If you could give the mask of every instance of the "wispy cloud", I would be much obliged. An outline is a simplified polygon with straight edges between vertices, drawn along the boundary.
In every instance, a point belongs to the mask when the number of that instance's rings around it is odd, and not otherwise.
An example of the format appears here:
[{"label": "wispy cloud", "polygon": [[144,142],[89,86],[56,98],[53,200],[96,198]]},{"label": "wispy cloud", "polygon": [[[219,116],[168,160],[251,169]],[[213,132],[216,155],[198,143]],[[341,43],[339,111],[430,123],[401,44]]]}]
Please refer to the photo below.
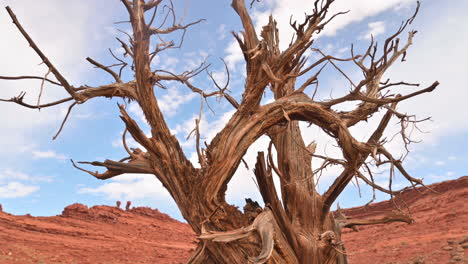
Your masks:
[{"label": "wispy cloud", "polygon": [[[87,56],[92,56],[105,45],[107,34],[100,31],[101,26],[108,24],[113,18],[99,11],[104,4],[110,9],[116,6],[107,1],[100,1],[94,4],[83,2],[44,1],[40,3],[36,1],[20,1],[4,0],[3,5],[10,5],[25,28],[42,50],[67,79],[71,83],[81,84],[85,76],[95,71],[83,58]],[[1,103],[0,111],[9,114],[0,116],[0,122],[7,125],[2,126],[2,131],[0,156],[5,155],[11,156],[12,152],[6,149],[17,149],[26,142],[30,144],[39,142],[46,134],[31,137],[31,131],[49,131],[48,127],[54,124],[54,130],[57,129],[66,112],[67,105],[58,106],[53,109],[45,108],[40,111],[31,111],[15,104]],[[40,59],[30,47],[9,19],[6,12],[3,8],[0,12],[3,18],[0,24],[0,29],[5,41],[0,42],[0,47],[2,60],[0,64],[0,73],[5,76],[32,75],[44,76],[48,69],[41,63]],[[34,103],[39,92],[40,81],[17,81],[13,82],[1,81],[0,98],[10,98],[17,95],[26,88],[25,102]],[[64,90],[50,85],[46,83],[41,100],[45,103],[65,97]],[[50,11],[54,9],[53,16],[45,16],[41,15]],[[92,21],[83,17],[95,17]],[[65,32],[73,32],[73,34],[61,34]],[[75,117],[68,122],[76,122]],[[66,23],[57,23],[57,21],[66,21]],[[73,52],[64,52],[64,50],[73,50]],[[53,135],[47,134],[48,139]]]},{"label": "wispy cloud", "polygon": [[112,179],[112,180],[97,187],[82,187],[77,191],[82,194],[91,194],[103,196],[107,199],[112,200],[133,200],[151,197],[157,197],[167,199],[171,198],[169,194],[159,181],[152,175],[140,174],[126,174]]},{"label": "wispy cloud", "polygon": [[369,39],[377,37],[377,36],[385,33],[385,29],[386,29],[384,21],[375,21],[377,22],[372,22],[368,24],[368,31],[360,37],[364,39]]},{"label": "wispy cloud", "polygon": [[5,185],[0,185],[0,198],[18,198],[27,196],[39,190],[40,186],[26,185],[20,182],[11,182]]},{"label": "wispy cloud", "polygon": [[0,183],[4,183],[10,181],[25,181],[34,183],[41,182],[52,182],[54,177],[50,176],[41,176],[35,175],[37,176],[32,176],[23,172],[7,168],[1,171],[0,172]]},{"label": "wispy cloud", "polygon": [[454,172],[450,171],[448,171],[448,172],[440,174],[435,174],[433,173],[428,175],[425,179],[429,179],[435,181],[441,181],[453,179],[453,177],[455,174]]},{"label": "wispy cloud", "polygon": [[[348,0],[346,1],[338,1],[332,4],[328,14],[330,16],[336,13],[349,10],[347,14],[336,17],[333,21],[326,26],[320,36],[334,36],[339,31],[354,22],[358,22],[387,10],[405,6],[415,2],[411,0],[388,0],[384,1],[364,0]],[[264,11],[257,11],[253,12],[253,18],[257,33],[260,34],[262,26],[266,25],[271,13],[277,21],[278,31],[279,29],[280,39],[289,39],[293,35],[293,30],[289,25],[290,18],[302,22],[304,16],[304,12],[308,13],[312,12],[314,5],[314,1],[293,0],[272,0],[264,4]],[[231,69],[235,69],[235,65],[243,59],[243,55],[236,41],[232,41],[225,51],[227,54],[226,60]],[[289,41],[282,41],[279,46],[283,50],[288,47]],[[383,33],[378,31],[382,29],[376,26],[380,24],[374,24],[376,33]]]},{"label": "wispy cloud", "polygon": [[218,40],[223,40],[225,39],[227,35],[226,24],[220,24],[216,32],[217,32],[218,36]]},{"label": "wispy cloud", "polygon": [[165,115],[169,116],[173,116],[180,110],[180,106],[189,102],[194,98],[195,98],[196,94],[195,93],[191,93],[185,94],[180,92],[180,90],[174,87],[170,87],[172,88],[169,88],[167,93],[159,97],[159,101],[158,102],[161,110]]},{"label": "wispy cloud", "polygon": [[[203,118],[200,123],[200,130],[201,138],[206,142],[210,142],[216,135],[225,125],[233,115],[234,111],[232,110],[222,114],[216,119],[209,121]],[[191,118],[187,119],[172,129],[172,133],[176,134],[180,140],[182,146],[186,148],[193,148],[195,144],[195,139],[192,135],[188,140],[187,137],[189,134],[195,127],[195,121],[198,117],[198,115],[193,115]],[[194,163],[195,165],[198,163]]]},{"label": "wispy cloud", "polygon": [[41,151],[36,150],[31,152],[33,158],[40,159],[53,159],[64,160],[68,158],[65,155],[57,153],[53,150]]},{"label": "wispy cloud", "polygon": [[25,197],[37,191],[41,188],[36,183],[43,182],[52,182],[54,177],[48,176],[32,176],[23,172],[11,169],[5,169],[0,171],[0,198],[16,198]]}]

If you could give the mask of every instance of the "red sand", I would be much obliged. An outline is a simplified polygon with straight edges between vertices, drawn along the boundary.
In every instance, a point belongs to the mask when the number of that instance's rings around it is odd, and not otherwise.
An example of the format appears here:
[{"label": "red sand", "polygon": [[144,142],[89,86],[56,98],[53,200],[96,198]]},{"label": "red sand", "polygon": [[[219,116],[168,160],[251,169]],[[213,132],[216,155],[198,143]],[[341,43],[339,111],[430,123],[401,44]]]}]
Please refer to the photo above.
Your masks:
[{"label": "red sand", "polygon": [[[420,188],[403,193],[402,197],[409,206],[415,223],[410,225],[403,223],[395,223],[358,227],[359,232],[354,232],[350,230],[344,230],[343,239],[349,255],[349,264],[373,264],[377,263],[396,264],[427,264],[431,263],[438,264],[447,263],[457,255],[463,257],[467,249],[461,250],[462,245],[458,245],[460,241],[467,238],[468,234],[468,177],[465,176],[456,180],[434,184],[430,186],[436,193],[424,188]],[[392,202],[387,201],[370,205],[367,209],[362,207],[345,210],[347,216],[358,218],[371,218],[380,216],[385,212],[391,211],[394,206]],[[453,263],[468,263],[460,260]],[[452,249],[446,248],[449,242]]]},{"label": "red sand", "polygon": [[[62,215],[51,217],[15,216],[0,211],[0,263],[11,264],[66,264],[139,264],[174,264],[185,263],[196,244],[196,239],[188,225],[177,221],[158,211],[147,208],[134,208],[128,211],[108,206],[96,206],[89,208],[80,204],[74,204],[65,208]],[[460,240],[468,234],[468,208],[467,204],[468,176],[457,180],[440,183],[430,186],[439,193],[431,192],[425,189],[413,190],[404,193],[403,197],[409,206],[416,223],[411,225],[400,223],[361,227],[359,232],[344,231],[343,239],[349,255],[350,264],[401,263],[421,264],[438,263],[464,263],[455,259],[464,259],[465,244],[459,244]],[[371,205],[367,208],[360,207],[344,210],[346,215],[358,218],[369,218],[378,217],[392,209],[393,204],[387,201]]]}]

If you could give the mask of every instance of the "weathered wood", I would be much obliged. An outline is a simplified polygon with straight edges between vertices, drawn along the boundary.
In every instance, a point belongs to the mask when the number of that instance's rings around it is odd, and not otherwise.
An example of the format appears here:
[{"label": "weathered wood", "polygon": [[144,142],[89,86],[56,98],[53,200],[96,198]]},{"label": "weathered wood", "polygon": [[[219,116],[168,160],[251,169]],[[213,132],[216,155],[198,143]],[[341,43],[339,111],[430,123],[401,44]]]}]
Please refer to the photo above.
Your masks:
[{"label": "weathered wood", "polygon": [[[172,196],[187,222],[199,236],[200,243],[188,263],[243,264],[247,263],[310,264],[346,264],[346,252],[341,240],[341,228],[397,221],[412,222],[406,215],[394,214],[382,219],[354,220],[333,215],[330,211],[331,206],[354,177],[359,177],[375,190],[395,195],[400,192],[391,190],[392,175],[395,168],[413,185],[422,185],[421,181],[410,176],[401,163],[385,148],[384,133],[391,119],[400,119],[402,140],[408,145],[411,141],[405,130],[408,125],[420,122],[411,116],[397,112],[396,103],[433,91],[438,85],[438,81],[426,88],[402,96],[384,92],[397,85],[418,86],[404,82],[392,83],[380,79],[396,61],[404,58],[413,41],[414,31],[410,31],[406,44],[400,48],[398,37],[411,22],[418,11],[385,41],[383,50],[379,53],[373,40],[365,53],[347,58],[337,58],[312,49],[323,56],[307,66],[304,53],[312,47],[314,34],[319,34],[337,14],[328,19],[327,14],[334,0],[314,1],[314,7],[302,23],[290,22],[295,34],[290,46],[282,52],[279,47],[280,38],[276,23],[272,15],[258,36],[244,0],[233,0],[231,5],[241,20],[244,31],[240,34],[233,33],[243,53],[246,65],[246,80],[240,104],[228,92],[229,80],[223,88],[211,77],[219,91],[206,92],[192,84],[191,79],[207,69],[208,65],[203,63],[196,69],[179,74],[162,69],[152,69],[151,61],[159,53],[178,46],[172,41],[163,42],[160,37],[155,50],[150,50],[151,37],[179,31],[183,32],[203,20],[183,24],[175,20],[175,10],[170,0],[121,0],[129,16],[132,29],[128,43],[117,39],[133,61],[134,81],[122,82],[121,72],[128,64],[112,54],[122,65],[119,73],[90,58],[89,62],[112,76],[116,82],[95,87],[81,86],[75,88],[66,80],[27,34],[11,9],[7,9],[14,23],[58,81],[29,75],[13,77],[0,76],[0,80],[37,79],[61,86],[72,96],[53,102],[35,105],[24,102],[24,92],[13,98],[0,100],[35,109],[71,102],[68,115],[74,106],[98,97],[117,97],[138,102],[151,129],[151,136],[146,135],[126,111],[124,105],[119,105],[120,116],[126,127],[122,142],[128,156],[118,161],[108,160],[82,163],[107,168],[104,173],[94,172],[75,166],[99,179],[108,179],[126,173],[142,173],[155,175]],[[162,82],[179,82],[204,99],[213,96],[222,96],[237,110],[226,125],[203,150],[200,146],[200,133],[201,108],[194,131],[197,138],[197,151],[201,168],[195,168],[185,155],[177,139],[172,135],[159,106],[154,86],[165,87]],[[271,139],[268,156],[258,153],[254,173],[266,208],[251,207],[243,213],[225,201],[227,186],[250,146],[264,134]],[[318,78],[325,63],[329,63],[349,80],[353,91],[339,98],[317,102],[307,89],[312,85],[318,85]],[[315,155],[315,142],[308,145],[304,142],[299,124],[301,120],[320,128],[335,140],[342,153],[343,159]],[[367,141],[362,142],[353,137],[350,127],[366,120],[382,109],[387,109],[378,126]],[[320,194],[315,186],[319,176],[329,165],[342,166],[343,170],[325,193]],[[370,159],[376,165],[391,164],[389,190],[374,183]],[[355,63],[363,72],[363,79],[356,84],[333,61]],[[153,25],[159,5],[166,5],[166,15],[174,18],[156,29]],[[351,111],[341,112],[333,110],[334,105],[358,100],[359,105]],[[146,151],[128,148],[125,141],[127,131]],[[259,104],[266,89],[272,89],[274,101],[264,105]],[[273,179],[274,173],[279,177],[281,194],[277,193]],[[312,164],[312,157],[322,159],[322,164]],[[275,165],[272,156],[273,145],[277,153]],[[295,83],[305,79],[301,85]]]}]

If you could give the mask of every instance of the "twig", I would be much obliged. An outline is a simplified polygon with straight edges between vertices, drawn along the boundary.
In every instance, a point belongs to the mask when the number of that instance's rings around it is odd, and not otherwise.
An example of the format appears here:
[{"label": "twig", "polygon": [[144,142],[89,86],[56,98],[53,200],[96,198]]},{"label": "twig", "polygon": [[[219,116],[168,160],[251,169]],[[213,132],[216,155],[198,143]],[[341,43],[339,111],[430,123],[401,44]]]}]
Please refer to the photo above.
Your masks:
[{"label": "twig", "polygon": [[69,94],[73,97],[75,96],[75,92],[73,88],[49,60],[38,47],[21,25],[18,20],[16,16],[9,6],[7,6],[6,9],[13,21],[13,22],[17,27],[21,33],[28,42],[31,47],[32,48],[33,48],[42,60],[48,67],[49,69]]},{"label": "twig", "polygon": [[44,84],[45,82],[45,78],[46,80],[48,75],[51,71],[50,72],[50,68],[47,73],[45,75],[41,83],[40,90],[40,92],[38,96],[37,107],[38,105],[38,110],[40,110],[40,102],[43,91]]},{"label": "twig", "polygon": [[72,109],[77,103],[78,102],[73,102],[69,107],[67,112],[65,116],[63,121],[62,122],[60,127],[56,134],[53,138],[54,141],[57,137],[58,137],[64,126],[65,122],[66,122],[69,115]]}]

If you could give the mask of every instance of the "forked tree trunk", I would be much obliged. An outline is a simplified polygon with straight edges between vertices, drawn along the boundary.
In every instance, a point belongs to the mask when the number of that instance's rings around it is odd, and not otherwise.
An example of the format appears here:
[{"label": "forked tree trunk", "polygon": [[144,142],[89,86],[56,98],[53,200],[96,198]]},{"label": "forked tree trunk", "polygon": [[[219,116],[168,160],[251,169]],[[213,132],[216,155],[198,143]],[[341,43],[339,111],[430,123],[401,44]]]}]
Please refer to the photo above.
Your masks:
[{"label": "forked tree trunk", "polygon": [[[117,97],[138,103],[151,129],[151,136],[146,135],[120,104],[120,116],[126,127],[122,140],[128,156],[118,161],[109,160],[83,163],[107,168],[103,173],[89,171],[72,164],[77,168],[103,180],[127,173],[141,173],[155,175],[172,196],[183,215],[200,239],[198,246],[188,263],[213,264],[275,263],[280,264],[347,264],[344,247],[340,237],[342,227],[398,221],[411,223],[412,219],[400,213],[394,213],[381,219],[352,221],[342,215],[334,216],[329,208],[354,177],[358,177],[373,188],[391,195],[398,195],[401,191],[389,190],[375,184],[369,165],[391,164],[390,180],[396,169],[414,186],[423,182],[408,175],[398,159],[385,149],[382,137],[392,117],[399,118],[401,125],[401,135],[406,145],[411,142],[405,131],[408,124],[421,122],[413,117],[396,111],[396,103],[424,93],[432,92],[439,83],[435,82],[427,88],[402,96],[391,93],[390,88],[399,85],[416,86],[405,82],[393,83],[382,81],[382,76],[395,61],[404,57],[416,31],[409,31],[407,43],[401,48],[398,36],[413,20],[417,12],[400,27],[396,33],[387,38],[380,56],[373,41],[364,54],[341,59],[326,55],[317,50],[323,57],[307,66],[306,52],[313,44],[313,38],[332,20],[326,15],[333,0],[314,1],[312,13],[307,15],[303,23],[291,22],[295,34],[288,48],[280,52],[276,22],[272,16],[258,35],[243,0],[232,0],[232,7],[239,16],[243,26],[242,36],[233,33],[243,53],[246,65],[246,77],[243,96],[239,103],[227,93],[229,81],[224,88],[215,82],[218,91],[208,93],[192,84],[191,79],[208,68],[204,63],[194,70],[177,74],[161,69],[152,69],[152,60],[162,51],[177,47],[173,41],[164,42],[162,36],[178,31],[184,31],[202,20],[184,25],[176,21],[172,2],[162,8],[166,13],[159,28],[153,26],[163,0],[121,0],[128,13],[133,31],[127,43],[118,39],[130,60],[130,64],[112,54],[122,68],[119,73],[89,58],[90,63],[113,76],[115,83],[95,87],[85,86],[75,87],[71,85],[39,48],[21,25],[11,9],[6,9],[18,29],[58,81],[35,76],[0,77],[7,80],[34,79],[62,86],[71,96],[51,103],[32,105],[24,102],[24,93],[10,99],[0,99],[4,102],[12,102],[28,108],[39,109],[72,101],[58,136],[73,106],[97,97]],[[202,110],[195,126],[196,148],[201,168],[195,168],[186,156],[177,139],[171,132],[158,105],[154,87],[165,87],[165,82],[179,82],[204,99],[213,96],[224,97],[237,110],[227,124],[203,150],[200,145],[199,124]],[[243,212],[225,202],[226,189],[249,147],[262,135],[267,135],[271,140],[268,153],[259,152],[254,172],[265,207],[261,208],[254,202],[248,200]],[[350,81],[353,90],[345,96],[324,101],[318,101],[304,91],[311,85],[318,84],[317,77],[323,68],[310,77],[304,77],[325,62],[329,62]],[[299,121],[306,121],[317,126],[334,139],[341,150],[343,159],[315,155],[315,143],[305,145],[299,127]],[[367,141],[361,142],[353,137],[349,128],[369,118],[381,109],[385,109],[385,113]],[[315,185],[314,174],[330,165],[342,166],[342,171],[324,194],[319,194]],[[364,79],[356,84],[332,61],[352,62],[362,70]],[[352,111],[337,111],[332,108],[342,103],[357,101],[358,105]],[[131,64],[135,79],[127,82],[122,81],[121,70]],[[146,150],[128,148],[126,144],[126,131]],[[275,100],[268,104],[260,104],[267,88],[273,92]],[[273,179],[275,172],[280,180],[280,195],[276,190]],[[324,161],[312,171],[312,156]],[[299,76],[307,78],[301,86],[295,87]],[[160,42],[151,48],[151,40],[156,34]],[[368,170],[368,177],[359,170],[364,164]],[[273,145],[277,153],[276,166],[272,155]],[[173,17],[172,24],[168,23],[167,17]],[[144,15],[151,10],[152,15]]]},{"label": "forked tree trunk", "polygon": [[[259,153],[255,172],[266,205],[273,210],[273,215],[282,218],[278,215],[284,207],[284,215],[288,216],[286,220],[290,224],[278,224],[277,236],[282,236],[284,244],[276,245],[271,257],[266,263],[331,264],[343,264],[347,263],[343,248],[340,242],[341,227],[335,221],[330,211],[324,214],[322,197],[316,191],[311,166],[311,154],[312,148],[307,149],[303,141],[299,127],[298,122],[293,121],[286,126],[272,129],[269,134],[277,151],[278,168],[275,168],[280,175],[281,184],[282,204],[270,204],[275,197],[271,197],[271,192],[275,193],[274,186],[261,180],[266,177],[271,179],[272,175],[265,166],[263,153]],[[188,208],[187,212],[190,216],[183,215],[192,227],[200,235],[207,230],[231,231],[248,226],[260,212],[253,210],[251,215],[247,204],[244,213],[229,205],[224,200],[218,201],[217,209],[207,220],[202,217],[212,210],[193,210],[193,208],[205,208],[207,204],[201,203],[195,207],[194,204],[203,201],[203,196],[194,198],[190,204],[180,204],[179,207]],[[198,249],[190,263],[249,263],[249,258],[259,255],[264,242],[259,237],[257,233],[242,240],[225,243],[216,243],[202,239]],[[320,237],[328,233],[331,237]],[[287,256],[290,249],[291,255]]]},{"label": "forked tree trunk", "polygon": [[[322,226],[314,226],[311,233],[304,233],[307,231],[301,230],[293,231],[294,238],[298,241],[299,248],[297,248],[296,257],[285,255],[284,248],[286,246],[292,249],[293,244],[283,245],[276,245],[275,248],[267,262],[255,262],[258,263],[275,263],[282,264],[286,263],[315,264],[347,264],[346,257],[343,253],[343,248],[341,245],[333,246],[327,240],[320,240],[320,235],[327,231],[331,231],[338,236],[333,239],[340,240],[339,234],[342,232],[329,215]],[[198,245],[197,250],[188,263],[210,263],[219,264],[230,263],[237,264],[252,263],[248,261],[260,254],[262,247],[262,243],[257,233],[239,241],[223,243],[204,240]],[[228,231],[247,226],[249,223],[249,219],[235,208],[227,204],[224,205],[225,210],[219,213],[221,216],[214,216],[210,223],[205,225],[212,230],[223,230]],[[188,221],[194,230],[202,228],[199,224],[195,224],[191,221]],[[204,216],[201,214],[193,217],[199,219]],[[280,230],[284,232],[290,232],[293,230]],[[283,248],[282,251],[279,247]]]}]

